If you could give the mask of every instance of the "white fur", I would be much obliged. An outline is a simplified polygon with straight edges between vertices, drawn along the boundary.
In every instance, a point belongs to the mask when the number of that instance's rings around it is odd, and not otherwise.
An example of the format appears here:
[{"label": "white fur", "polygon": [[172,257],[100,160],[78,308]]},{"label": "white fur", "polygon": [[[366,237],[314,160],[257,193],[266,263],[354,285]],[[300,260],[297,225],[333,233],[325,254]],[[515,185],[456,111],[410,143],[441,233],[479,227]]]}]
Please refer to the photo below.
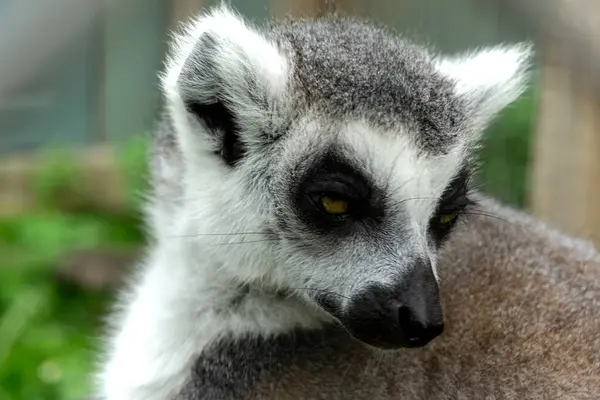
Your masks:
[{"label": "white fur", "polygon": [[411,141],[409,133],[395,132],[381,132],[363,121],[355,121],[347,124],[341,135],[347,143],[351,144],[353,150],[361,159],[366,160],[374,176],[380,178],[379,186],[389,186],[399,200],[418,197],[418,201],[410,201],[406,202],[407,214],[417,228],[415,234],[425,234],[428,222],[440,196],[450,180],[454,177],[466,155],[460,143],[446,154],[434,157],[423,154],[419,149],[418,145]]},{"label": "white fur", "polygon": [[532,53],[532,46],[528,43],[509,46],[503,45],[471,52],[455,57],[441,58],[437,64],[438,70],[456,82],[456,93],[469,102],[473,116],[471,127],[476,133],[480,133],[482,127],[486,124],[504,108],[514,101],[523,93],[528,75],[529,64]]},{"label": "white fur", "polygon": [[[317,311],[294,300],[275,301],[267,295],[257,295],[245,303],[238,313],[228,313],[225,308],[232,297],[236,295],[235,282],[231,274],[222,272],[237,265],[249,267],[256,271],[262,266],[261,253],[256,247],[233,246],[236,252],[227,251],[227,246],[220,247],[232,239],[204,239],[200,236],[193,235],[199,215],[188,215],[189,220],[194,222],[193,227],[180,226],[181,236],[163,242],[149,258],[144,267],[143,279],[136,288],[119,325],[119,329],[112,341],[109,359],[100,378],[100,397],[109,400],[162,400],[172,398],[188,376],[195,357],[210,343],[227,333],[237,335],[249,333],[276,334],[297,327],[317,327],[325,317]],[[203,221],[210,226],[211,216],[204,216]],[[244,238],[235,237],[236,241]]]},{"label": "white fur", "polygon": [[[262,276],[273,260],[263,259],[269,252],[258,249],[260,245],[247,246],[234,243],[254,240],[254,235],[226,236],[235,232],[256,230],[260,215],[256,209],[256,200],[248,202],[249,207],[239,206],[238,201],[243,196],[254,196],[242,192],[239,176],[227,176],[225,168],[218,165],[210,153],[210,143],[199,134],[203,128],[188,117],[178,86],[182,69],[202,34],[210,32],[217,41],[218,51],[216,63],[238,111],[251,124],[252,119],[262,117],[245,98],[242,75],[245,68],[252,68],[261,86],[269,96],[278,97],[285,87],[289,66],[274,45],[248,26],[238,15],[223,6],[194,20],[176,40],[172,55],[167,63],[167,72],[162,78],[162,85],[184,157],[184,191],[176,213],[172,214],[157,204],[149,204],[149,214],[158,237],[158,246],[142,266],[142,277],[125,300],[126,308],[116,323],[117,329],[109,344],[109,354],[99,377],[98,387],[99,397],[108,400],[162,400],[172,398],[188,375],[194,358],[209,343],[228,333],[236,334],[249,333],[274,334],[298,327],[316,327],[326,317],[314,308],[291,300],[273,301],[268,294],[252,296],[237,314],[215,312],[236,294],[236,279],[246,282]],[[161,171],[176,175],[171,165],[163,165]],[[220,232],[223,236],[202,236]]]},{"label": "white fur", "polygon": [[275,45],[263,37],[255,30],[250,27],[240,16],[223,4],[204,14],[200,15],[185,26],[182,34],[175,37],[172,52],[167,62],[166,72],[162,80],[162,87],[169,97],[178,95],[177,82],[184,65],[202,35],[207,33],[212,34],[223,47],[220,49],[219,60],[223,70],[232,77],[239,76],[238,71],[244,66],[240,63],[246,61],[254,68],[274,92],[282,90],[285,86],[289,66]]},{"label": "white fur", "polygon": [[[285,332],[297,327],[316,328],[329,317],[317,309],[293,299],[276,301],[270,293],[258,294],[247,299],[238,313],[227,312],[226,307],[231,298],[237,294],[236,283],[258,281],[270,274],[278,274],[273,264],[275,258],[266,244],[254,243],[247,245],[243,242],[255,242],[257,235],[228,235],[237,232],[254,232],[258,230],[264,206],[258,193],[245,193],[240,175],[225,174],[214,161],[215,156],[205,156],[200,165],[186,164],[185,198],[175,216],[168,235],[162,235],[154,251],[143,265],[142,278],[126,301],[126,309],[117,324],[118,330],[110,342],[108,359],[99,378],[99,396],[107,400],[166,400],[172,398],[188,376],[195,357],[209,344],[225,334],[239,335],[249,333],[268,335]],[[284,280],[280,276],[269,279],[268,289],[277,289],[276,282]]]}]

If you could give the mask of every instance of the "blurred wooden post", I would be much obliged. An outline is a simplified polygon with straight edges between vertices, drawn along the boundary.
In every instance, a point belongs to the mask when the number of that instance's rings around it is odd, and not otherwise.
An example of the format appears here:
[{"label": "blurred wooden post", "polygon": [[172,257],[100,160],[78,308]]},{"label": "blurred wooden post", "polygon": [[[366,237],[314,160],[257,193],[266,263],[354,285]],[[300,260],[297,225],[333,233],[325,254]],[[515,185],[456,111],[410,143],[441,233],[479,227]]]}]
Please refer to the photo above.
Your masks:
[{"label": "blurred wooden post", "polygon": [[178,24],[186,21],[192,16],[202,9],[203,4],[203,0],[171,0],[171,23],[170,30],[177,30]]},{"label": "blurred wooden post", "polygon": [[364,0],[271,0],[271,14],[277,17],[284,17],[288,15],[294,16],[309,17],[322,15],[327,13],[336,12],[343,14],[353,15],[360,14],[363,10]]},{"label": "blurred wooden post", "polygon": [[[551,38],[547,42],[543,52],[542,80],[537,131],[533,149],[531,179],[530,208],[533,214],[565,232],[590,239],[600,246],[600,96],[595,85],[591,85],[591,75],[581,74],[574,74],[570,68],[568,48],[557,38]],[[590,66],[588,74],[600,73],[600,66]],[[586,11],[600,13],[600,3],[596,3],[595,10]]]}]

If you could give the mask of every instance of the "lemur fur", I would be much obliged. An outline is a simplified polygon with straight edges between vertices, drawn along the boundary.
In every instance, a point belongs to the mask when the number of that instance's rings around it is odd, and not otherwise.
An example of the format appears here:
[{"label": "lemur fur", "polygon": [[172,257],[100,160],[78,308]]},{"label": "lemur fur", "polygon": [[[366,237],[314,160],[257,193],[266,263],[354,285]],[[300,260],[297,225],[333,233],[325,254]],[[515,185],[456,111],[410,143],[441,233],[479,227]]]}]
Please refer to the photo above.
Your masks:
[{"label": "lemur fur", "polygon": [[116,312],[97,382],[99,398],[107,400],[282,399],[590,399],[600,396],[600,258],[592,245],[561,234],[522,213],[503,207],[471,190],[472,160],[480,135],[493,118],[523,92],[532,51],[530,44],[492,47],[453,57],[445,57],[368,22],[333,17],[253,25],[225,5],[201,13],[174,42],[161,83],[166,107],[154,137],[151,164],[153,191],[147,210],[151,241],[145,258]]}]

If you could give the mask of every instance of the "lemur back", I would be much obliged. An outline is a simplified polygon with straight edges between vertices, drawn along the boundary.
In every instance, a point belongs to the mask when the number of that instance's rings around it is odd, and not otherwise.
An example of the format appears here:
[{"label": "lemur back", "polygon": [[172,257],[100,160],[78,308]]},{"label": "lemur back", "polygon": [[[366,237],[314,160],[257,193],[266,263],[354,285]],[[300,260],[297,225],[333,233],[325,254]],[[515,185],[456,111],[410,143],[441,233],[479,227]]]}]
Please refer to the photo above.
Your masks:
[{"label": "lemur back", "polygon": [[566,236],[525,215],[477,194],[470,187],[475,164],[472,156],[482,132],[495,115],[519,96],[525,84],[531,47],[523,44],[485,49],[450,58],[411,43],[393,33],[364,21],[333,18],[281,22],[263,27],[253,26],[223,5],[197,17],[175,43],[162,83],[167,108],[155,136],[151,165],[154,192],[147,208],[153,242],[115,317],[99,379],[98,396],[106,400],[289,399],[594,399],[600,392],[600,256],[592,245]]}]

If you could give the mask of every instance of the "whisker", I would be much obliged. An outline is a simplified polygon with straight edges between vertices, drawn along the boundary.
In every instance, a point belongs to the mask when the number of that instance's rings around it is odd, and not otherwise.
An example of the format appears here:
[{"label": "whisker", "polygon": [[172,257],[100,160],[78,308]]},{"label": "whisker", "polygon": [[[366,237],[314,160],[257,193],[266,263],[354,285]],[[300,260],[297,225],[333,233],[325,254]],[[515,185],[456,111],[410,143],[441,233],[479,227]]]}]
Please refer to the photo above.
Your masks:
[{"label": "whisker", "polygon": [[402,204],[408,201],[415,200],[438,200],[438,198],[437,197],[429,196],[427,197],[416,197],[408,198],[400,200],[397,204]]},{"label": "whisker", "polygon": [[245,241],[233,242],[221,243],[211,244],[211,246],[226,246],[230,245],[249,244],[255,243],[276,242],[282,240],[278,238],[274,238],[272,239],[253,240]]},{"label": "whisker", "polygon": [[464,214],[468,216],[472,216],[470,215],[477,216],[486,217],[496,219],[504,222],[510,225],[515,228],[522,230],[524,230],[524,227],[519,224],[509,220],[508,219],[496,214],[488,213],[481,211],[473,210],[475,211],[466,211],[462,214]]},{"label": "whisker", "polygon": [[184,235],[179,235],[169,236],[172,238],[185,238],[202,237],[213,236],[218,237],[227,236],[231,236],[254,235],[264,235],[268,236],[271,235],[275,235],[274,233],[262,232],[235,232],[233,233],[200,233]]},{"label": "whisker", "polygon": [[328,290],[324,289],[312,288],[289,288],[293,290],[297,290],[314,291],[321,292],[333,295],[349,300],[351,300],[352,299],[347,296]]},{"label": "whisker", "polygon": [[477,216],[481,216],[493,218],[507,222],[511,223],[510,222],[509,220],[505,218],[495,214],[483,212],[475,211],[470,211],[466,210],[461,213],[465,215],[471,216],[469,215]]}]

